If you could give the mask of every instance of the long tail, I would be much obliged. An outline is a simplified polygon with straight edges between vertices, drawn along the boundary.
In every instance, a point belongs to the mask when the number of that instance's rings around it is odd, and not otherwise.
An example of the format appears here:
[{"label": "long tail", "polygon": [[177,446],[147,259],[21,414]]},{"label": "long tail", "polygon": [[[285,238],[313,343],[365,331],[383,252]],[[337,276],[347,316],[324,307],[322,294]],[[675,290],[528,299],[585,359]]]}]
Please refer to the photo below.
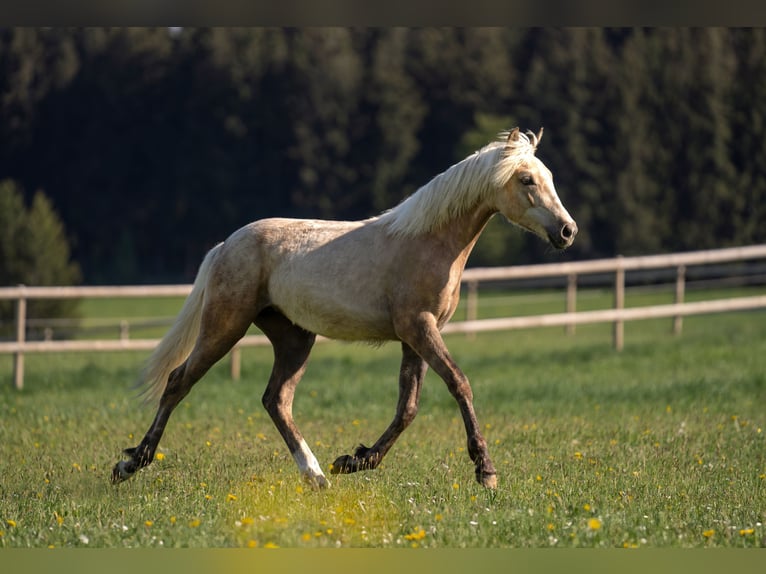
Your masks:
[{"label": "long tail", "polygon": [[200,266],[191,291],[184,303],[175,321],[148,359],[141,373],[137,386],[143,387],[142,395],[146,403],[156,402],[162,394],[166,386],[170,374],[173,370],[184,362],[189,355],[199,334],[205,292],[211,265],[222,244],[222,242],[211,249],[204,258]]}]

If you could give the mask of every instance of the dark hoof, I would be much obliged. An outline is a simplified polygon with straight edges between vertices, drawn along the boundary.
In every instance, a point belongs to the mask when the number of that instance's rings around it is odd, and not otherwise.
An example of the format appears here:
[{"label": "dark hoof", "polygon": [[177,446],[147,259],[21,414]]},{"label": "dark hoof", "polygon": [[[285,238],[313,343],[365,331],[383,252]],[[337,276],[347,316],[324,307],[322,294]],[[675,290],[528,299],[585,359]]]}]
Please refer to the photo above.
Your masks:
[{"label": "dark hoof", "polygon": [[476,476],[478,482],[484,487],[492,490],[496,489],[497,485],[497,477],[496,472],[488,473],[477,471]]},{"label": "dark hoof", "polygon": [[128,479],[135,473],[130,471],[127,468],[128,463],[125,461],[120,461],[113,467],[111,476],[111,480],[112,484],[118,484]]},{"label": "dark hoof", "polygon": [[348,474],[363,470],[372,469],[376,467],[379,461],[374,458],[370,457],[370,449],[363,445],[359,445],[355,451],[354,455],[342,455],[335,460],[330,470],[331,474]]},{"label": "dark hoof", "polygon": [[358,460],[349,455],[342,455],[335,460],[332,465],[330,470],[331,474],[346,474],[356,472],[358,469]]},{"label": "dark hoof", "polygon": [[138,447],[124,449],[123,454],[130,459],[120,461],[112,468],[111,479],[112,484],[118,484],[128,479],[134,475],[137,469],[145,465],[142,459],[137,457]]}]

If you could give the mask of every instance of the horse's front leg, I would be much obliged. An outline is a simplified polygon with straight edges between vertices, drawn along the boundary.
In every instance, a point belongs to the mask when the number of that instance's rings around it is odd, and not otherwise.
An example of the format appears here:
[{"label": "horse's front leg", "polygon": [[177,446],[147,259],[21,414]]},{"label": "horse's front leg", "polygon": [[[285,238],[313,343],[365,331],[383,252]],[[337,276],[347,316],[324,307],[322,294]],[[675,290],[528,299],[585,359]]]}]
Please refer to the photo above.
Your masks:
[{"label": "horse's front leg", "polygon": [[399,397],[395,415],[389,426],[372,447],[359,446],[353,455],[343,455],[337,458],[332,466],[331,473],[336,474],[344,474],[363,470],[376,468],[382,459],[402,433],[414,419],[418,411],[418,404],[423,381],[428,365],[409,345],[403,342],[402,347],[403,355],[401,365],[399,381]]},{"label": "horse's front leg", "polygon": [[445,382],[450,392],[458,403],[466,430],[468,453],[475,466],[476,478],[479,483],[488,488],[495,488],[497,484],[496,471],[488,452],[487,444],[480,430],[473,406],[473,393],[468,379],[451,357],[439,331],[435,318],[431,314],[419,316],[416,320],[403,322],[398,329],[399,336],[410,344],[415,351],[424,359]]}]

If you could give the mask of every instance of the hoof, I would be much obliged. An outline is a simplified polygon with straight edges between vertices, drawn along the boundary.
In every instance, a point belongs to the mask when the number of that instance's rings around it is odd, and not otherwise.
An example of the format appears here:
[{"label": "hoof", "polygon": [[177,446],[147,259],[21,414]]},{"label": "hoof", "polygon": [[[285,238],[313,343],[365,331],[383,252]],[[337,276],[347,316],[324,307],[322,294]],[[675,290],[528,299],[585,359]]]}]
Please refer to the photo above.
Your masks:
[{"label": "hoof", "polygon": [[114,467],[112,471],[111,478],[112,484],[118,484],[130,478],[134,473],[129,471],[125,468],[127,464],[126,461],[119,461]]},{"label": "hoof", "polygon": [[352,456],[348,455],[342,455],[333,462],[330,469],[331,474],[347,474],[355,472],[359,469],[359,460]]},{"label": "hoof", "polygon": [[497,477],[495,473],[483,473],[479,472],[477,475],[477,480],[480,484],[486,488],[494,490],[497,486]]},{"label": "hoof", "polygon": [[314,475],[304,474],[303,477],[304,482],[310,486],[314,490],[324,490],[331,487],[331,485],[324,475]]},{"label": "hoof", "polygon": [[381,458],[378,454],[371,454],[370,448],[360,444],[355,451],[353,455],[342,455],[335,460],[331,467],[331,474],[348,474],[363,470],[370,470],[376,468]]}]

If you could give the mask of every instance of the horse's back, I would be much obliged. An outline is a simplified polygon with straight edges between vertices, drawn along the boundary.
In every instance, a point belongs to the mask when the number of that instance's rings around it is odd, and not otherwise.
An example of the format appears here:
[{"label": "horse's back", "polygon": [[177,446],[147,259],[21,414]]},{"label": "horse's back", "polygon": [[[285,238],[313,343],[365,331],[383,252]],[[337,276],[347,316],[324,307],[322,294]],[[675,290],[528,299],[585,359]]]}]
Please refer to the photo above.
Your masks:
[{"label": "horse's back", "polygon": [[260,295],[258,305],[274,307],[295,323],[309,331],[332,338],[350,340],[385,340],[395,338],[390,313],[388,282],[391,276],[386,271],[385,239],[379,226],[372,225],[373,220],[353,222],[270,218],[251,223],[234,233],[223,245],[230,256],[226,267],[240,270]]}]

